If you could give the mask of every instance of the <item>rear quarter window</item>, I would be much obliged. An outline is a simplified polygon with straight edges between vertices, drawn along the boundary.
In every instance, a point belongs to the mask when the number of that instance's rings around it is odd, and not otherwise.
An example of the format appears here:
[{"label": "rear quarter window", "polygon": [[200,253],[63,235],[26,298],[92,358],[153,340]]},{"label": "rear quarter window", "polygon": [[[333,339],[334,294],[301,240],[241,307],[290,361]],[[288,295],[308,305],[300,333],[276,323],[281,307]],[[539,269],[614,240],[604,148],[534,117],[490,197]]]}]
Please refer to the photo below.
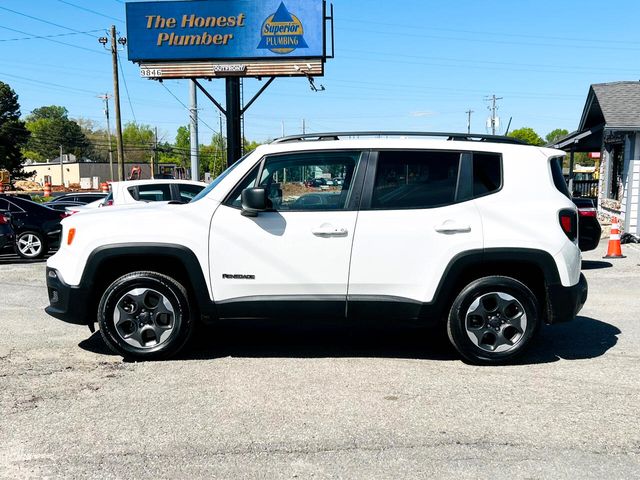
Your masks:
[{"label": "rear quarter window", "polygon": [[556,188],[559,191],[568,198],[572,198],[571,197],[569,190],[564,178],[562,171],[563,157],[555,157],[550,159],[550,165],[553,181]]},{"label": "rear quarter window", "polygon": [[493,153],[473,153],[473,197],[479,197],[494,192],[500,189],[502,185],[502,168],[501,155]]}]

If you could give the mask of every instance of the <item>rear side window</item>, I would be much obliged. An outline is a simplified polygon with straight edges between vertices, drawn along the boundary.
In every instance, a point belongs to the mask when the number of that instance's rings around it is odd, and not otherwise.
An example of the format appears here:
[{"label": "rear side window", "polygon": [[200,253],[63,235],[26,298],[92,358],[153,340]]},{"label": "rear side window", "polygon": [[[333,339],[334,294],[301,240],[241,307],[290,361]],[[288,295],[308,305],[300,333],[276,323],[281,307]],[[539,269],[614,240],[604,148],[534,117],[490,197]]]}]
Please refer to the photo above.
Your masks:
[{"label": "rear side window", "polygon": [[571,199],[571,196],[563,175],[562,171],[563,157],[555,157],[550,160],[550,165],[554,184],[558,191],[559,191],[566,196]]},{"label": "rear side window", "polygon": [[461,154],[457,152],[427,151],[381,151],[379,155],[371,205],[372,209],[396,209],[429,208],[447,205],[455,202],[456,188]]},{"label": "rear side window", "polygon": [[473,153],[473,196],[476,197],[491,193],[500,189],[502,184],[502,178],[501,157],[499,154],[487,153]]},{"label": "rear side window", "polygon": [[172,201],[171,194],[170,184],[153,184],[151,185],[141,185],[137,187],[131,187],[129,190],[132,195],[136,200],[149,202],[150,201]]}]

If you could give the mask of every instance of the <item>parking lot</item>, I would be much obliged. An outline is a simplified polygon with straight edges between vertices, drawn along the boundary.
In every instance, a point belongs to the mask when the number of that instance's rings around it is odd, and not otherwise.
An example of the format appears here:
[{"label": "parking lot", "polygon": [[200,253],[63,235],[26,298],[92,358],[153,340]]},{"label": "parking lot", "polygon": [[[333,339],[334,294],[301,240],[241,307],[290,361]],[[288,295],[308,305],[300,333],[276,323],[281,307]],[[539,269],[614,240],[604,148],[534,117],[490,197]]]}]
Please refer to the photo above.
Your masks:
[{"label": "parking lot", "polygon": [[443,338],[432,332],[391,325],[343,327],[301,323],[290,325],[226,324],[200,332],[190,349],[173,362],[125,363],[107,350],[98,333],[91,334],[86,327],[67,325],[44,314],[48,303],[44,279],[45,262],[26,263],[9,254],[0,257],[0,477],[6,478],[188,478],[640,478],[640,308],[636,294],[640,291],[640,246],[624,245],[625,259],[604,260],[605,241],[595,251],[586,253],[583,265],[591,296],[576,322],[544,328],[532,348],[518,364],[504,367],[477,367],[464,364]]}]

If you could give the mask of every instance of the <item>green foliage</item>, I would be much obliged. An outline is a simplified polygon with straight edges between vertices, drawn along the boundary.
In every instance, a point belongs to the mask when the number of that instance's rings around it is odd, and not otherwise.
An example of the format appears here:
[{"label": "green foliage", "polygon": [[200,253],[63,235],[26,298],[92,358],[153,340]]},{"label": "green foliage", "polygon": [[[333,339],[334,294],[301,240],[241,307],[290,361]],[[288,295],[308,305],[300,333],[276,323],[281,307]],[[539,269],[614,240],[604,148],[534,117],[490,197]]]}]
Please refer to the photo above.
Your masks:
[{"label": "green foliage", "polygon": [[155,135],[153,129],[148,125],[144,125],[133,122],[128,122],[124,127],[122,134],[125,154],[125,160],[129,162],[144,163],[148,163],[152,155],[155,142]]},{"label": "green foliage", "polygon": [[545,138],[546,139],[546,143],[549,144],[553,143],[569,134],[568,130],[559,128],[557,128],[548,133]]},{"label": "green foliage", "polygon": [[528,144],[537,146],[541,146],[545,144],[544,140],[531,128],[527,127],[524,127],[513,131],[508,134],[508,136],[523,141]]},{"label": "green foliage", "polygon": [[25,126],[24,122],[20,120],[20,109],[18,101],[18,97],[9,85],[0,81],[0,168],[8,170],[12,178],[17,179],[23,178],[30,175],[30,173],[24,172],[21,165],[23,161],[23,155],[21,149],[25,146],[28,141],[30,133]]},{"label": "green foliage", "polygon": [[[92,120],[83,118],[78,118],[76,121],[87,139],[90,146],[86,153],[87,157],[95,161],[102,162],[109,162],[109,140],[106,129],[98,127],[96,122]],[[115,153],[115,139],[112,138],[112,148]]]},{"label": "green foliage", "polygon": [[68,118],[68,113],[66,108],[59,106],[46,106],[35,109],[26,119],[26,127],[32,133],[24,151],[30,152],[32,159],[40,161],[49,160],[59,156],[60,146],[62,146],[64,153],[71,153],[80,158],[86,156],[91,150],[91,146],[78,123]]}]

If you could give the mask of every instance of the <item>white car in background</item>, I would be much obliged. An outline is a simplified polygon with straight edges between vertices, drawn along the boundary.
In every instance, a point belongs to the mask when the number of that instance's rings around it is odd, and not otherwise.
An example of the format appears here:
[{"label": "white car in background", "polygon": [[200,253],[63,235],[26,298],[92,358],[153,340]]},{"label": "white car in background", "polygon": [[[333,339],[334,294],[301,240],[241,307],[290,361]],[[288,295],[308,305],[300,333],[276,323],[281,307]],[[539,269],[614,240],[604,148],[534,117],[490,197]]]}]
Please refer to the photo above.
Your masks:
[{"label": "white car in background", "polygon": [[110,184],[110,193],[106,198],[81,206],[67,208],[67,212],[71,214],[102,207],[111,206],[137,205],[141,202],[171,202],[188,203],[208,185],[204,182],[185,180],[160,179],[158,180],[141,180],[114,182]]}]

